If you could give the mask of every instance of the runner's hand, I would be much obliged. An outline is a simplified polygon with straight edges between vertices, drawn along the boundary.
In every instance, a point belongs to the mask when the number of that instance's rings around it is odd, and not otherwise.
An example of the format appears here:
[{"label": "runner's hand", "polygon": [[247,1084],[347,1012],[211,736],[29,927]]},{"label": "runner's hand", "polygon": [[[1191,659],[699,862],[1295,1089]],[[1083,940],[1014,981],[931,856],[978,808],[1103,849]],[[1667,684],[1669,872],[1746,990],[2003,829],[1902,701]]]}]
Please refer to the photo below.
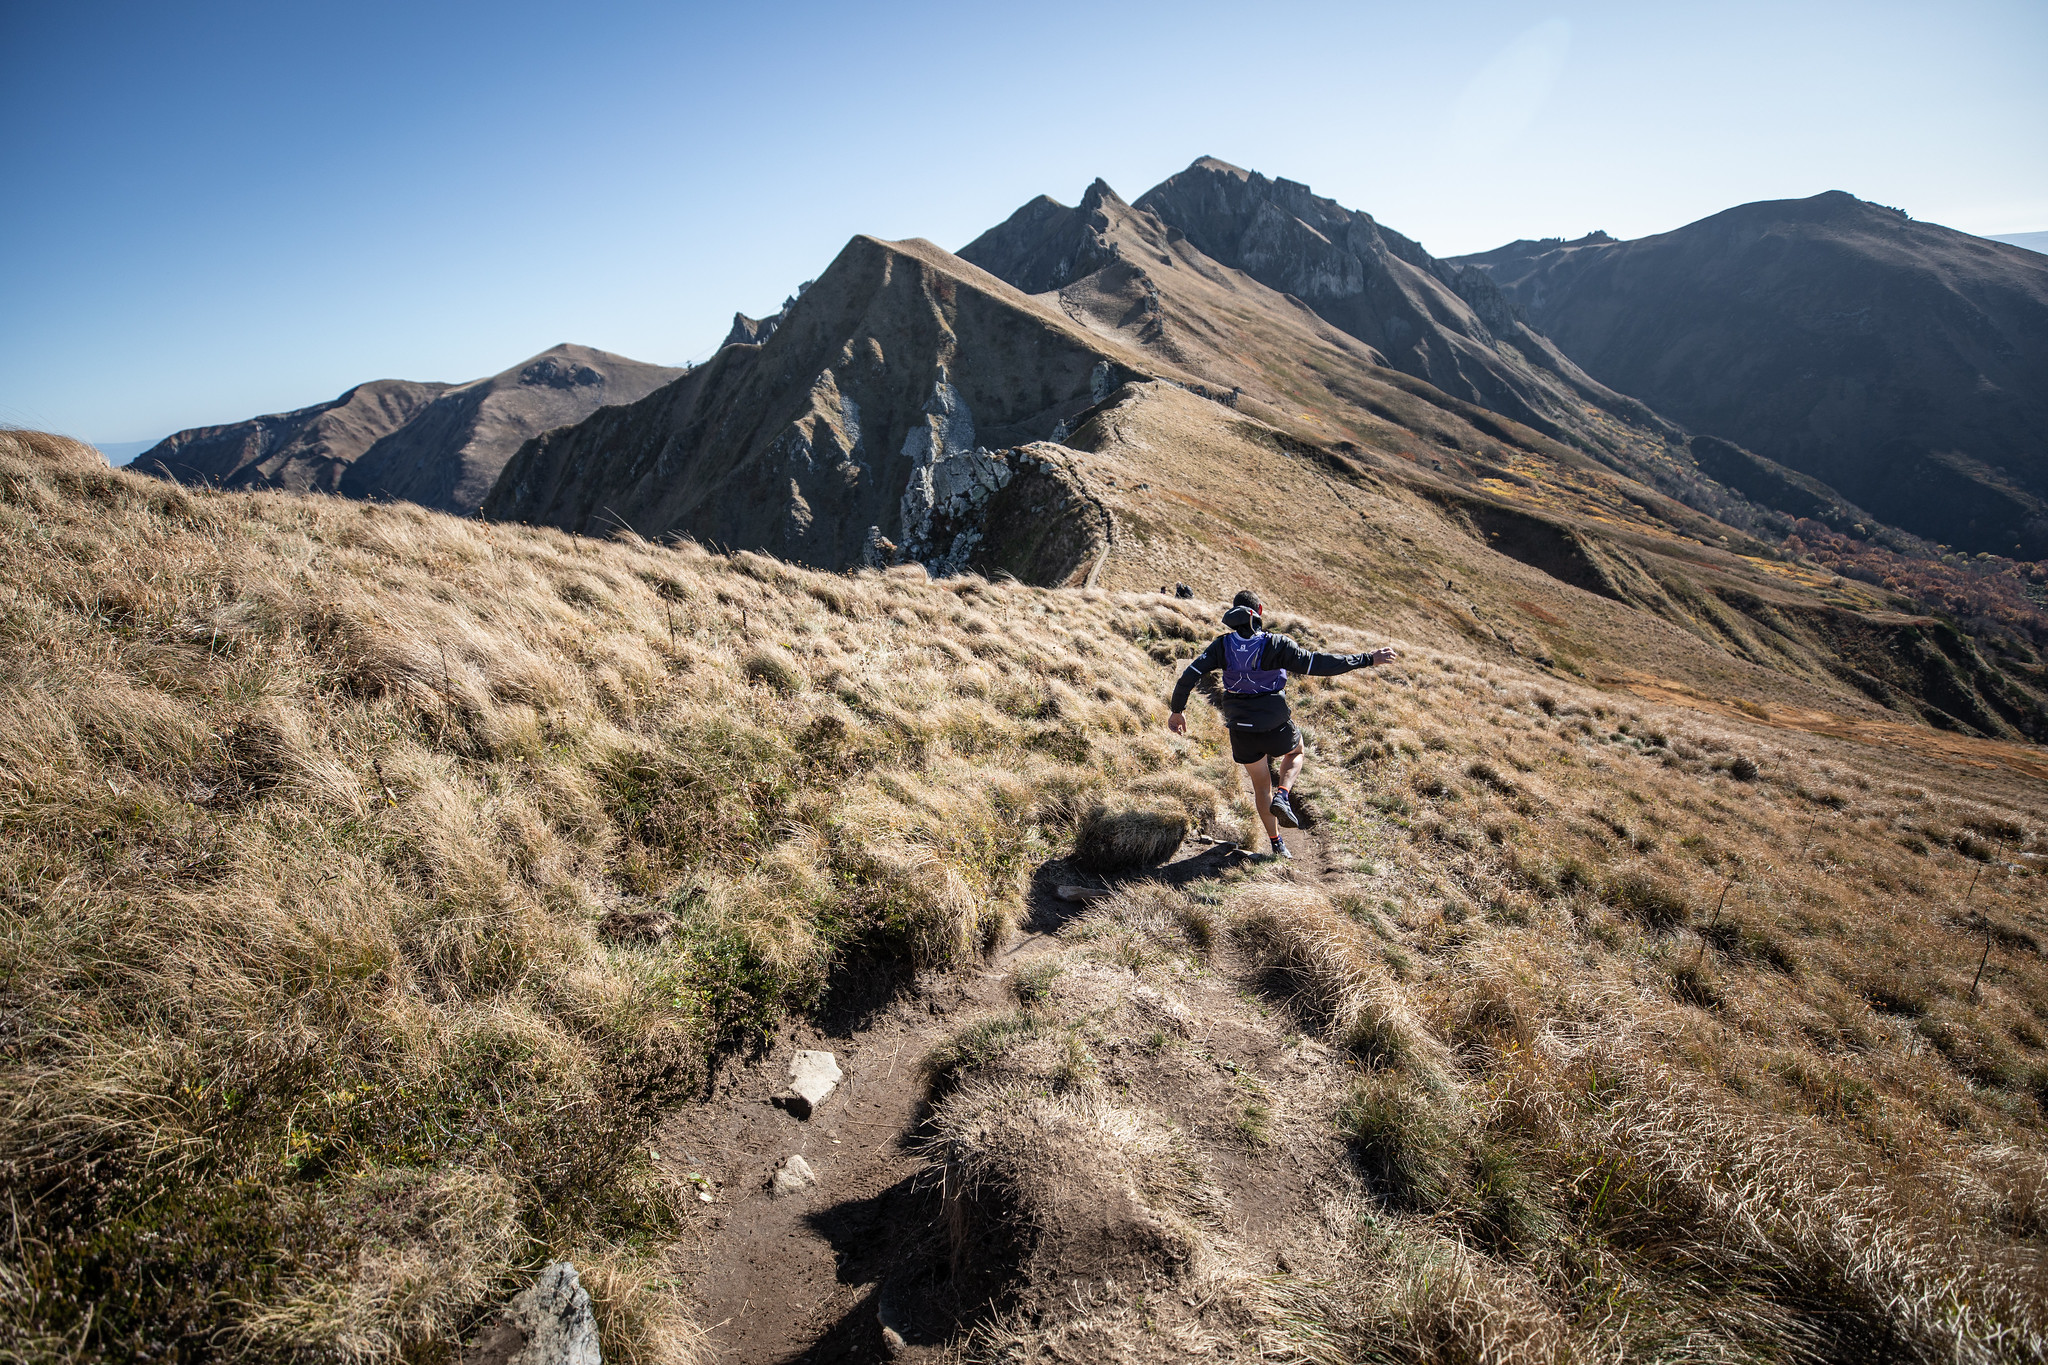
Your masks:
[{"label": "runner's hand", "polygon": [[1170,731],[1177,734],[1184,734],[1188,731],[1184,712],[1175,712],[1170,715],[1167,726]]},{"label": "runner's hand", "polygon": [[1375,666],[1395,662],[1399,657],[1397,651],[1390,647],[1384,647],[1371,651],[1367,656],[1370,663]]}]

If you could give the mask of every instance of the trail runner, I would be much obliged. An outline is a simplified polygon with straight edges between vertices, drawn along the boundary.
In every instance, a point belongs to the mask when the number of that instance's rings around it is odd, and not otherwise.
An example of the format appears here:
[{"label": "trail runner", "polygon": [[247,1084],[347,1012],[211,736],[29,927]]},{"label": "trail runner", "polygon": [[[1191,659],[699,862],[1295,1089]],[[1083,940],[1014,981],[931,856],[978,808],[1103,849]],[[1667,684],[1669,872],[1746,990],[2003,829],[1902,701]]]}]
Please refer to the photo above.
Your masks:
[{"label": "trail runner", "polygon": [[1397,660],[1397,651],[1386,647],[1359,654],[1312,654],[1284,635],[1263,631],[1263,604],[1255,593],[1241,590],[1221,620],[1231,632],[1218,637],[1186,666],[1174,688],[1168,727],[1173,733],[1187,734],[1185,706],[1200,677],[1220,669],[1223,674],[1219,709],[1230,737],[1233,761],[1243,765],[1252,784],[1255,805],[1269,839],[1273,858],[1292,858],[1278,827],[1299,828],[1289,793],[1305,757],[1302,738],[1283,693],[1289,673],[1328,677]]}]

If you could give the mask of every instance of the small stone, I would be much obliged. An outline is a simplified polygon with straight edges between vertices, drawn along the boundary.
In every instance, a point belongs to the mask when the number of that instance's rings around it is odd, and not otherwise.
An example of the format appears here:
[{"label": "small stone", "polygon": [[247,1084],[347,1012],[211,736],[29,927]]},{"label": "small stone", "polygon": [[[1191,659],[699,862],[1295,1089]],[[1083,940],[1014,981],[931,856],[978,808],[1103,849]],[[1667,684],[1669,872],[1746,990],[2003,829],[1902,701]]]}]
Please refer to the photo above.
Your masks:
[{"label": "small stone", "polygon": [[801,1050],[794,1053],[790,1062],[790,1088],[775,1098],[783,1107],[800,1119],[809,1119],[817,1108],[833,1093],[843,1074],[832,1052]]},{"label": "small stone", "polygon": [[906,1343],[902,1335],[893,1328],[885,1325],[881,1331],[882,1339],[885,1347],[892,1356],[905,1347]]},{"label": "small stone", "polygon": [[587,1291],[582,1288],[573,1264],[561,1262],[549,1265],[533,1285],[512,1298],[496,1320],[462,1356],[462,1365],[602,1365],[597,1329]]},{"label": "small stone", "polygon": [[802,1155],[792,1155],[775,1171],[770,1184],[771,1192],[778,1198],[798,1194],[818,1184],[818,1177]]}]

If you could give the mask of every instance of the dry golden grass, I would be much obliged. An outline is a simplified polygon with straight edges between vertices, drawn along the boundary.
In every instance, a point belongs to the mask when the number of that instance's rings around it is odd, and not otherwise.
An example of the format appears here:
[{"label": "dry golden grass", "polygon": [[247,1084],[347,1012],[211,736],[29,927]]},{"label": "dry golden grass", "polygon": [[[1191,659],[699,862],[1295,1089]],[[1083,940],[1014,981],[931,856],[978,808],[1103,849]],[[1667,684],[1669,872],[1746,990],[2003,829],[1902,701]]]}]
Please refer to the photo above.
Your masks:
[{"label": "dry golden grass", "polygon": [[[1300,888],[1246,891],[1238,914],[1257,968],[1280,971],[1336,1040],[1349,1041],[1369,992],[1392,990],[1451,1052],[1449,1069],[1388,1046],[1339,1114],[1366,1178],[1421,1247],[1445,1227],[1495,1271],[1525,1277],[1569,1332],[1460,1349],[1484,1358],[1684,1356],[2040,1360],[2048,1350],[2048,1246],[2036,1217],[2048,1095],[2048,993],[2035,880],[2044,843],[2037,802],[1961,771],[1945,792],[1900,784],[1887,756],[1841,744],[1822,750],[1582,693],[1534,690],[1501,669],[1424,657],[1390,690],[1338,681],[1305,708],[1324,757],[1349,761],[1312,771],[1350,873],[1330,889],[1339,918]],[[1373,1295],[1389,1294],[1383,1265],[1360,1273]],[[1385,1318],[1356,1328],[1365,1343],[1385,1333]]]},{"label": "dry golden grass", "polygon": [[[1161,698],[1206,613],[1149,596],[795,570],[762,557],[482,525],[400,508],[181,489],[107,470],[63,442],[0,435],[0,1019],[6,1102],[0,1158],[20,1238],[0,1268],[0,1333],[12,1358],[119,1358],[151,1351],[372,1359],[425,1356],[461,1336],[547,1258],[584,1265],[612,1358],[687,1361],[703,1347],[668,1278],[679,1196],[644,1146],[653,1115],[698,1093],[718,1057],[814,1001],[837,964],[874,952],[937,967],[976,958],[1019,913],[1025,880],[1100,804],[1223,832],[1250,813],[1212,725],[1169,737]],[[2048,1351],[2048,979],[2040,788],[2007,776],[1637,703],[1415,648],[1399,667],[1298,688],[1313,757],[1303,784],[1328,869],[1241,871],[1175,892],[1127,888],[1065,934],[1057,967],[1017,983],[1018,1017],[934,1060],[935,1094],[963,1137],[999,1091],[1081,1143],[1154,1219],[1153,1273],[1230,1321],[1159,1311],[1158,1285],[1084,1283],[1063,1318],[990,1320],[986,1354],[1101,1328],[1129,1344],[1163,1331],[1222,1358],[1551,1360],[1564,1358],[2040,1360]],[[1172,1128],[1114,1086],[1129,1049],[1179,1058],[1196,1028],[1186,992],[1222,973],[1255,995],[1217,1009],[1264,1010],[1327,1042],[1321,1090],[1199,1071],[1231,1097],[1221,1142],[1349,1172],[1294,1271],[1253,1264],[1211,1217],[1227,1183],[1186,1166]],[[991,1128],[961,1165],[1019,1190],[1035,1168]],[[1383,642],[1307,621],[1296,633],[1338,649]]]},{"label": "dry golden grass", "polygon": [[16,1353],[114,1357],[165,1349],[392,1359],[457,1339],[540,1262],[563,1255],[587,1267],[611,1357],[688,1359],[697,1336],[662,1283],[678,1195],[644,1148],[652,1116],[700,1089],[716,1057],[813,999],[840,955],[857,948],[939,967],[977,954],[1007,931],[1031,866],[1063,848],[1074,818],[1118,784],[1151,779],[1156,799],[1216,804],[1181,777],[1200,750],[1147,725],[1161,671],[1130,639],[1150,617],[1119,601],[899,573],[848,578],[801,572],[758,556],[575,538],[320,498],[207,494],[112,471],[55,437],[0,435],[0,725],[9,739],[0,767],[0,960],[7,1108],[0,1149],[21,1242],[0,1283],[0,1319]]},{"label": "dry golden grass", "polygon": [[[1174,1292],[1211,1304],[1226,1283],[1250,1334],[1202,1348],[1321,1360],[1807,1359],[2038,1360],[2048,1357],[2048,1241],[2042,1220],[2048,1005],[2036,877],[2045,844],[2036,800],[1967,770],[1907,786],[1887,752],[1785,745],[1784,738],[1517,678],[1491,666],[1423,651],[1398,672],[1308,685],[1296,702],[1316,751],[1302,787],[1316,807],[1332,876],[1283,867],[1103,902],[1070,931],[1067,958],[1125,972],[1123,991],[1166,990],[1202,965],[1181,915],[1202,906],[1214,963],[1333,1046],[1325,1129],[1343,1138],[1363,1211],[1338,1259],[1273,1276],[1249,1247],[1200,1224]],[[1082,1028],[1103,1060],[1182,1043],[1135,1009],[1108,1010],[1086,973],[1071,965],[1032,984],[1038,1030]],[[1142,1306],[1167,1299],[1110,1284],[1073,1312],[998,1317],[980,1340],[983,1359],[1022,1359],[1075,1338],[1081,1320],[1114,1337]],[[1007,1087],[1047,1074],[1042,1047],[1005,1040],[978,1067]],[[1130,1330],[1132,1359],[1173,1358]],[[1157,1320],[1185,1338],[1217,1319],[1175,1323],[1176,1309]]]}]

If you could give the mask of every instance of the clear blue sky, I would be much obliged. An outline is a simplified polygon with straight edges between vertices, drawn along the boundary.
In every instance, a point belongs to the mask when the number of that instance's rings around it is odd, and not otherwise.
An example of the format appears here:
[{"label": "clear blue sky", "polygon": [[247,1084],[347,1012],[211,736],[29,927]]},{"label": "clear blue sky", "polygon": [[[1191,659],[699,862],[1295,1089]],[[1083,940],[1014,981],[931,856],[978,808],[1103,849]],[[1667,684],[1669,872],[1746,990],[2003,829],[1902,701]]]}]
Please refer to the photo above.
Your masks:
[{"label": "clear blue sky", "polygon": [[1203,153],[1301,181],[1449,255],[1525,236],[1660,232],[1740,202],[1844,189],[1976,233],[2048,229],[2048,5],[2038,0],[1940,4],[1324,4],[824,4],[100,3],[0,3],[1,87],[0,420],[112,443],[318,402],[370,377],[468,380],[566,339],[670,364],[708,355],[736,310],[768,311],[858,231],[960,246],[1039,191],[1071,203],[1097,174],[1130,198]]}]

